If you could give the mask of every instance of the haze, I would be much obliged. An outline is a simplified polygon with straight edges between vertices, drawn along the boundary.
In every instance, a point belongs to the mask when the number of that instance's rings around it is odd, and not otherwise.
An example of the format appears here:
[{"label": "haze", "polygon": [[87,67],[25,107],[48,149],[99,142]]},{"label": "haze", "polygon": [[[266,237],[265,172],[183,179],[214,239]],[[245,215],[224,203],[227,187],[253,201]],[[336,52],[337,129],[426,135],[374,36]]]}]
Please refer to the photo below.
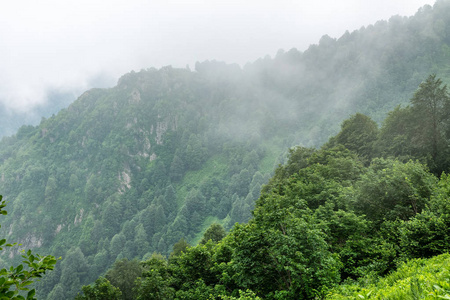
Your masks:
[{"label": "haze", "polygon": [[113,86],[120,75],[132,70],[169,65],[176,67],[194,66],[195,62],[213,59],[242,65],[268,55],[275,55],[278,50],[296,48],[302,51],[326,34],[336,39],[347,30],[352,31],[382,19],[387,20],[394,15],[411,16],[425,4],[433,5],[434,1],[416,0],[383,0],[375,1],[347,0],[343,1],[319,0],[290,1],[286,0],[268,1],[219,1],[215,0],[175,1],[114,0],[105,2],[84,0],[72,1],[44,0],[18,0],[3,3],[0,12],[0,40],[2,44],[0,51],[0,100],[13,110],[24,111],[31,110],[36,104],[45,101],[48,91],[52,90],[80,92],[91,87]]}]

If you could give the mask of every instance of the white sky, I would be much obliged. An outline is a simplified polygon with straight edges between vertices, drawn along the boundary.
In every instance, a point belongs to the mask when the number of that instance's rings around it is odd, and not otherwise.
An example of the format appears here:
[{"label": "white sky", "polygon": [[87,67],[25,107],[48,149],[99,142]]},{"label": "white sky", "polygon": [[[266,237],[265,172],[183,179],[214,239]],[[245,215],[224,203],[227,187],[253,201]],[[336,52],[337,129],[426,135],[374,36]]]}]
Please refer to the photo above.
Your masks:
[{"label": "white sky", "polygon": [[347,30],[352,31],[382,19],[387,20],[393,15],[409,16],[415,14],[419,8],[426,4],[434,5],[434,0],[257,0],[197,0],[193,1],[153,0],[111,0],[107,1],[83,0],[6,0],[0,2],[0,101],[13,108],[29,109],[33,104],[44,100],[46,91],[53,88],[70,89],[86,89],[91,87],[93,78],[105,74],[116,79],[121,75],[130,71],[169,65],[176,67],[185,67],[188,63],[193,70],[195,62],[214,59],[242,65],[268,55],[274,56],[279,49],[289,50],[294,47],[302,51],[326,34],[337,39]]}]

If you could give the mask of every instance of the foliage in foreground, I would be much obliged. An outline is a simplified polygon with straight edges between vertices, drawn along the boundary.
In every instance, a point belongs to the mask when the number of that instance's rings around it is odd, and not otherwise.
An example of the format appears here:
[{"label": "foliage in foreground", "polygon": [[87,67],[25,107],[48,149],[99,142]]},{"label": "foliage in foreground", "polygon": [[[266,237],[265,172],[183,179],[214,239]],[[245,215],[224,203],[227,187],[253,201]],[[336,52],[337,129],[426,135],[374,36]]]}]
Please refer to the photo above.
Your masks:
[{"label": "foliage in foreground", "polygon": [[[25,299],[30,300],[35,299],[35,289],[30,289],[30,285],[38,278],[42,277],[48,270],[53,270],[57,260],[52,255],[45,256],[41,256],[37,254],[32,254],[31,250],[29,250],[22,255],[23,260],[21,264],[17,265],[16,267],[12,266],[8,269],[4,268],[0,270],[0,299]],[[0,195],[0,215],[5,215],[8,213],[4,209],[6,205],[5,199],[4,201]],[[7,243],[5,238],[0,241],[0,250],[2,250],[6,247],[11,247],[15,245]]]},{"label": "foliage in foreground", "polygon": [[446,253],[429,259],[414,259],[402,265],[394,272],[381,279],[367,277],[354,284],[343,284],[331,292],[326,299],[332,300],[355,299],[403,299],[407,300],[412,299],[450,299],[450,254]]}]

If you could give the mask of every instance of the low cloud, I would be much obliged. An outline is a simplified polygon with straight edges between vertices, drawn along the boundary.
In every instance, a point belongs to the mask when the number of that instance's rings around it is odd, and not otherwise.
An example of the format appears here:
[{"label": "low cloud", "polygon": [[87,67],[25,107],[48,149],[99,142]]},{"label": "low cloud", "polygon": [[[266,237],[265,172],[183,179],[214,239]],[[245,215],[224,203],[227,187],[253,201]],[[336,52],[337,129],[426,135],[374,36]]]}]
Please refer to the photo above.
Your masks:
[{"label": "low cloud", "polygon": [[193,66],[196,61],[214,59],[243,65],[267,54],[273,55],[281,48],[288,50],[294,47],[303,50],[326,34],[337,38],[347,30],[353,30],[381,19],[387,19],[393,14],[412,15],[423,5],[435,1],[403,0],[385,0],[374,2],[354,0],[340,1],[323,0],[317,1],[260,1],[252,0],[244,2],[232,0],[226,1],[176,1],[112,0],[107,3],[95,1],[18,0],[4,3],[0,12],[0,66],[0,102],[14,110],[26,111],[46,101],[48,90],[83,90],[96,86],[100,81],[104,85],[114,84],[119,76],[131,70],[168,65],[178,67]]}]

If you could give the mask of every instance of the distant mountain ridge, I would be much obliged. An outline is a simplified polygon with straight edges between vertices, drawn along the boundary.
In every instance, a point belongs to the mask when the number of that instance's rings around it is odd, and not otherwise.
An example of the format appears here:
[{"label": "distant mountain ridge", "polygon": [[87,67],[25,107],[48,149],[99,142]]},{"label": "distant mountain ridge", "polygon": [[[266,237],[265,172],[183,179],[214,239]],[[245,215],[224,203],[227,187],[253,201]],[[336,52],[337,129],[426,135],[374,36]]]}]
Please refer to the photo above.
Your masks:
[{"label": "distant mountain ridge", "polygon": [[260,59],[243,67],[212,61],[196,64],[195,71],[168,67],[131,72],[121,77],[115,87],[106,89],[92,89],[84,93],[71,105],[36,126],[24,126],[13,136],[4,138],[0,144],[0,191],[8,202],[9,215],[2,224],[2,233],[22,244],[63,258],[57,269],[39,283],[40,298],[56,299],[57,292],[63,290],[65,299],[73,297],[82,285],[92,282],[118,258],[141,258],[154,252],[169,254],[174,243],[184,237],[192,243],[199,241],[202,231],[215,221],[228,228],[236,222],[247,222],[262,185],[267,182],[275,166],[283,161],[288,148],[298,144],[317,147],[338,131],[340,122],[357,111],[368,115],[379,122],[397,105],[407,103],[419,84],[431,73],[450,83],[450,2],[437,1],[434,7],[424,6],[414,17],[394,17],[332,40],[326,36],[303,53],[293,49],[286,52],[280,51],[275,58]]},{"label": "distant mountain ridge", "polygon": [[[85,83],[80,83],[80,86],[54,87],[46,87],[44,93],[45,95],[41,101],[35,103],[32,101],[27,107],[17,108],[13,108],[9,105],[4,103],[4,99],[0,99],[0,127],[0,138],[6,136],[10,136],[16,133],[21,126],[35,126],[39,124],[43,118],[48,118],[57,113],[62,109],[67,107],[76,100],[77,97],[86,89],[85,86],[104,87],[113,86],[115,82],[112,77],[106,74],[101,73],[86,78]],[[12,96],[10,101],[17,101]]]},{"label": "distant mountain ridge", "polygon": [[48,94],[46,103],[36,105],[32,109],[21,111],[9,108],[6,104],[0,102],[0,138],[4,136],[10,136],[16,133],[21,126],[35,126],[39,124],[42,118],[47,118],[57,113],[62,109],[66,107],[76,99],[76,95],[70,92],[62,92],[54,91]]}]

